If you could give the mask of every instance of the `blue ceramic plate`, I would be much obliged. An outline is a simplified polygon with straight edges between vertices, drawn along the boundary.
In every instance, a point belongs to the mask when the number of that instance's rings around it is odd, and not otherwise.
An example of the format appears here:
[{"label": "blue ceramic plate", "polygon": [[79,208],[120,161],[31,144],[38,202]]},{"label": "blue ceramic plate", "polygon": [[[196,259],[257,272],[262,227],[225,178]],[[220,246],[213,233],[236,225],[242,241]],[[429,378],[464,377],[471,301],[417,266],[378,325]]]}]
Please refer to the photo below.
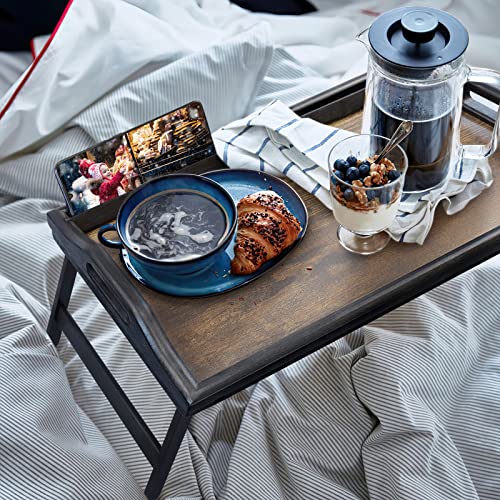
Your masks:
[{"label": "blue ceramic plate", "polygon": [[129,261],[127,251],[123,248],[122,253],[123,262],[130,273],[141,283],[159,292],[179,296],[187,296],[191,297],[215,295],[237,288],[256,279],[283,259],[300,243],[306,232],[308,221],[307,209],[296,191],[283,181],[271,175],[256,171],[240,169],[224,169],[203,174],[207,177],[221,184],[230,194],[236,203],[242,198],[252,193],[262,190],[272,189],[283,198],[288,209],[297,217],[303,229],[294,244],[283,252],[277,257],[267,262],[253,274],[242,276],[230,275],[230,263],[234,255],[233,251],[236,234],[227,249],[209,270],[189,277],[175,278],[153,285],[149,284],[147,279],[138,274]]}]

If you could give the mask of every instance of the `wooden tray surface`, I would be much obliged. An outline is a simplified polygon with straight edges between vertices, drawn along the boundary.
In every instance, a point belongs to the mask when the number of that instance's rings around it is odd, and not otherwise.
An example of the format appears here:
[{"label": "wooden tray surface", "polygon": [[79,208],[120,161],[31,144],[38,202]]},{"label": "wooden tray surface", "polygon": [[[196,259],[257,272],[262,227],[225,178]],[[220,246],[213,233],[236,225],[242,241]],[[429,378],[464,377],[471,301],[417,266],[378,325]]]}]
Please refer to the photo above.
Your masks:
[{"label": "wooden tray surface", "polygon": [[[204,298],[181,298],[159,294],[137,283],[126,271],[121,263],[118,251],[106,248],[120,270],[140,291],[163,327],[171,344],[198,383],[214,379],[238,365],[246,373],[271,363],[274,357],[295,352],[304,344],[313,343],[329,330],[339,329],[339,335],[343,326],[356,324],[356,304],[360,304],[359,325],[363,324],[363,306],[378,300],[380,315],[403,302],[391,291],[404,281],[407,286],[418,269],[426,265],[426,272],[439,272],[441,263],[434,269],[428,269],[435,261],[491,231],[498,231],[500,224],[500,185],[496,182],[461,212],[453,216],[447,216],[442,209],[438,208],[432,229],[424,245],[390,243],[382,253],[367,257],[353,255],[341,248],[336,237],[337,224],[332,214],[311,195],[294,186],[305,201],[310,215],[309,229],[302,244],[274,269],[243,288],[219,296]],[[462,119],[462,143],[479,144],[487,142],[492,128],[465,112]],[[360,131],[361,111],[336,121],[332,125],[356,132]],[[425,286],[425,276],[419,275],[420,282],[414,285],[419,288],[408,294],[410,298],[436,285]],[[500,157],[498,152],[489,160],[495,175],[499,173]],[[96,230],[88,233],[91,239],[96,240]],[[457,254],[449,258],[457,259],[461,257]]]}]

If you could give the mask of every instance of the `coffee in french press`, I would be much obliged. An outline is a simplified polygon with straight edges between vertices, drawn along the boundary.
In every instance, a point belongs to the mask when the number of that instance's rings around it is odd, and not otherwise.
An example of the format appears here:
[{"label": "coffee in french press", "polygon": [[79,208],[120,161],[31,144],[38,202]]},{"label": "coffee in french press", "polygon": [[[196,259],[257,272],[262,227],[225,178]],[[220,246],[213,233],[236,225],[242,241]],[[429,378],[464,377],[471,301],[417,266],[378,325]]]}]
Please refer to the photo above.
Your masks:
[{"label": "coffee in french press", "polygon": [[363,132],[390,137],[403,120],[411,120],[414,124],[412,133],[401,145],[407,154],[409,163],[404,188],[405,192],[419,192],[431,190],[445,182],[449,175],[459,171],[460,161],[483,159],[494,153],[497,143],[496,138],[499,128],[499,114],[489,145],[461,145],[460,140],[460,119],[462,108],[463,85],[469,81],[500,87],[500,74],[494,70],[468,67],[463,56],[468,44],[468,34],[464,26],[454,17],[437,9],[422,7],[403,7],[386,12],[374,21],[370,28],[360,33],[357,38],[367,47],[369,54],[363,117]]}]

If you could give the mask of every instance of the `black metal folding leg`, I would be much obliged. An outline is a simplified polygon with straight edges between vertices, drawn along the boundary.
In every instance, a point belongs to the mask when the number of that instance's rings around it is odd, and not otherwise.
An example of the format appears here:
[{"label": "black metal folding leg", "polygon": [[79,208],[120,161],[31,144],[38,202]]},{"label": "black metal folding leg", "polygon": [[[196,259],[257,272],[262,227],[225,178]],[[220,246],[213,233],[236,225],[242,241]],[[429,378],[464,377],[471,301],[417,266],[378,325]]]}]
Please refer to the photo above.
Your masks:
[{"label": "black metal folding leg", "polygon": [[148,460],[152,465],[156,463],[160,450],[160,445],[134,406],[99,356],[93,347],[67,310],[61,306],[56,317],[68,339],[99,386],[137,443]]},{"label": "black metal folding leg", "polygon": [[57,288],[49,321],[47,328],[47,333],[56,347],[59,342],[62,330],[60,322],[57,321],[57,313],[61,307],[65,309],[68,307],[75,280],[76,276],[76,269],[65,256]]},{"label": "black metal folding leg", "polygon": [[191,417],[176,410],[161,448],[159,443],[143,419],[106,366],[71,315],[67,310],[76,276],[76,270],[66,257],[62,269],[47,330],[52,342],[57,345],[63,332],[107,398],[146,457],[153,467],[145,492],[149,500],[156,499],[161,492],[187,429]]},{"label": "black metal folding leg", "polygon": [[164,485],[189,424],[191,417],[183,414],[176,409],[168,431],[160,451],[158,460],[154,466],[153,470],[145,490],[145,494],[148,500],[155,500],[159,495]]}]

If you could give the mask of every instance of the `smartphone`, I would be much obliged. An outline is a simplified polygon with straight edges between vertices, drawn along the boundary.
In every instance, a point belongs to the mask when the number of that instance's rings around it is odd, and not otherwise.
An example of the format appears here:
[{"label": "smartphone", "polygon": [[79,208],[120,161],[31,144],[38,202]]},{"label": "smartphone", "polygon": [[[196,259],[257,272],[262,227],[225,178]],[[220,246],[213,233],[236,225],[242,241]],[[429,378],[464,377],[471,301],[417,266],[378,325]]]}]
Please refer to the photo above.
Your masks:
[{"label": "smartphone", "polygon": [[70,215],[79,214],[131,191],[151,178],[177,171],[201,159],[215,154],[215,148],[201,102],[194,101],[158,117],[60,161],[55,168],[56,177],[64,195]]}]

